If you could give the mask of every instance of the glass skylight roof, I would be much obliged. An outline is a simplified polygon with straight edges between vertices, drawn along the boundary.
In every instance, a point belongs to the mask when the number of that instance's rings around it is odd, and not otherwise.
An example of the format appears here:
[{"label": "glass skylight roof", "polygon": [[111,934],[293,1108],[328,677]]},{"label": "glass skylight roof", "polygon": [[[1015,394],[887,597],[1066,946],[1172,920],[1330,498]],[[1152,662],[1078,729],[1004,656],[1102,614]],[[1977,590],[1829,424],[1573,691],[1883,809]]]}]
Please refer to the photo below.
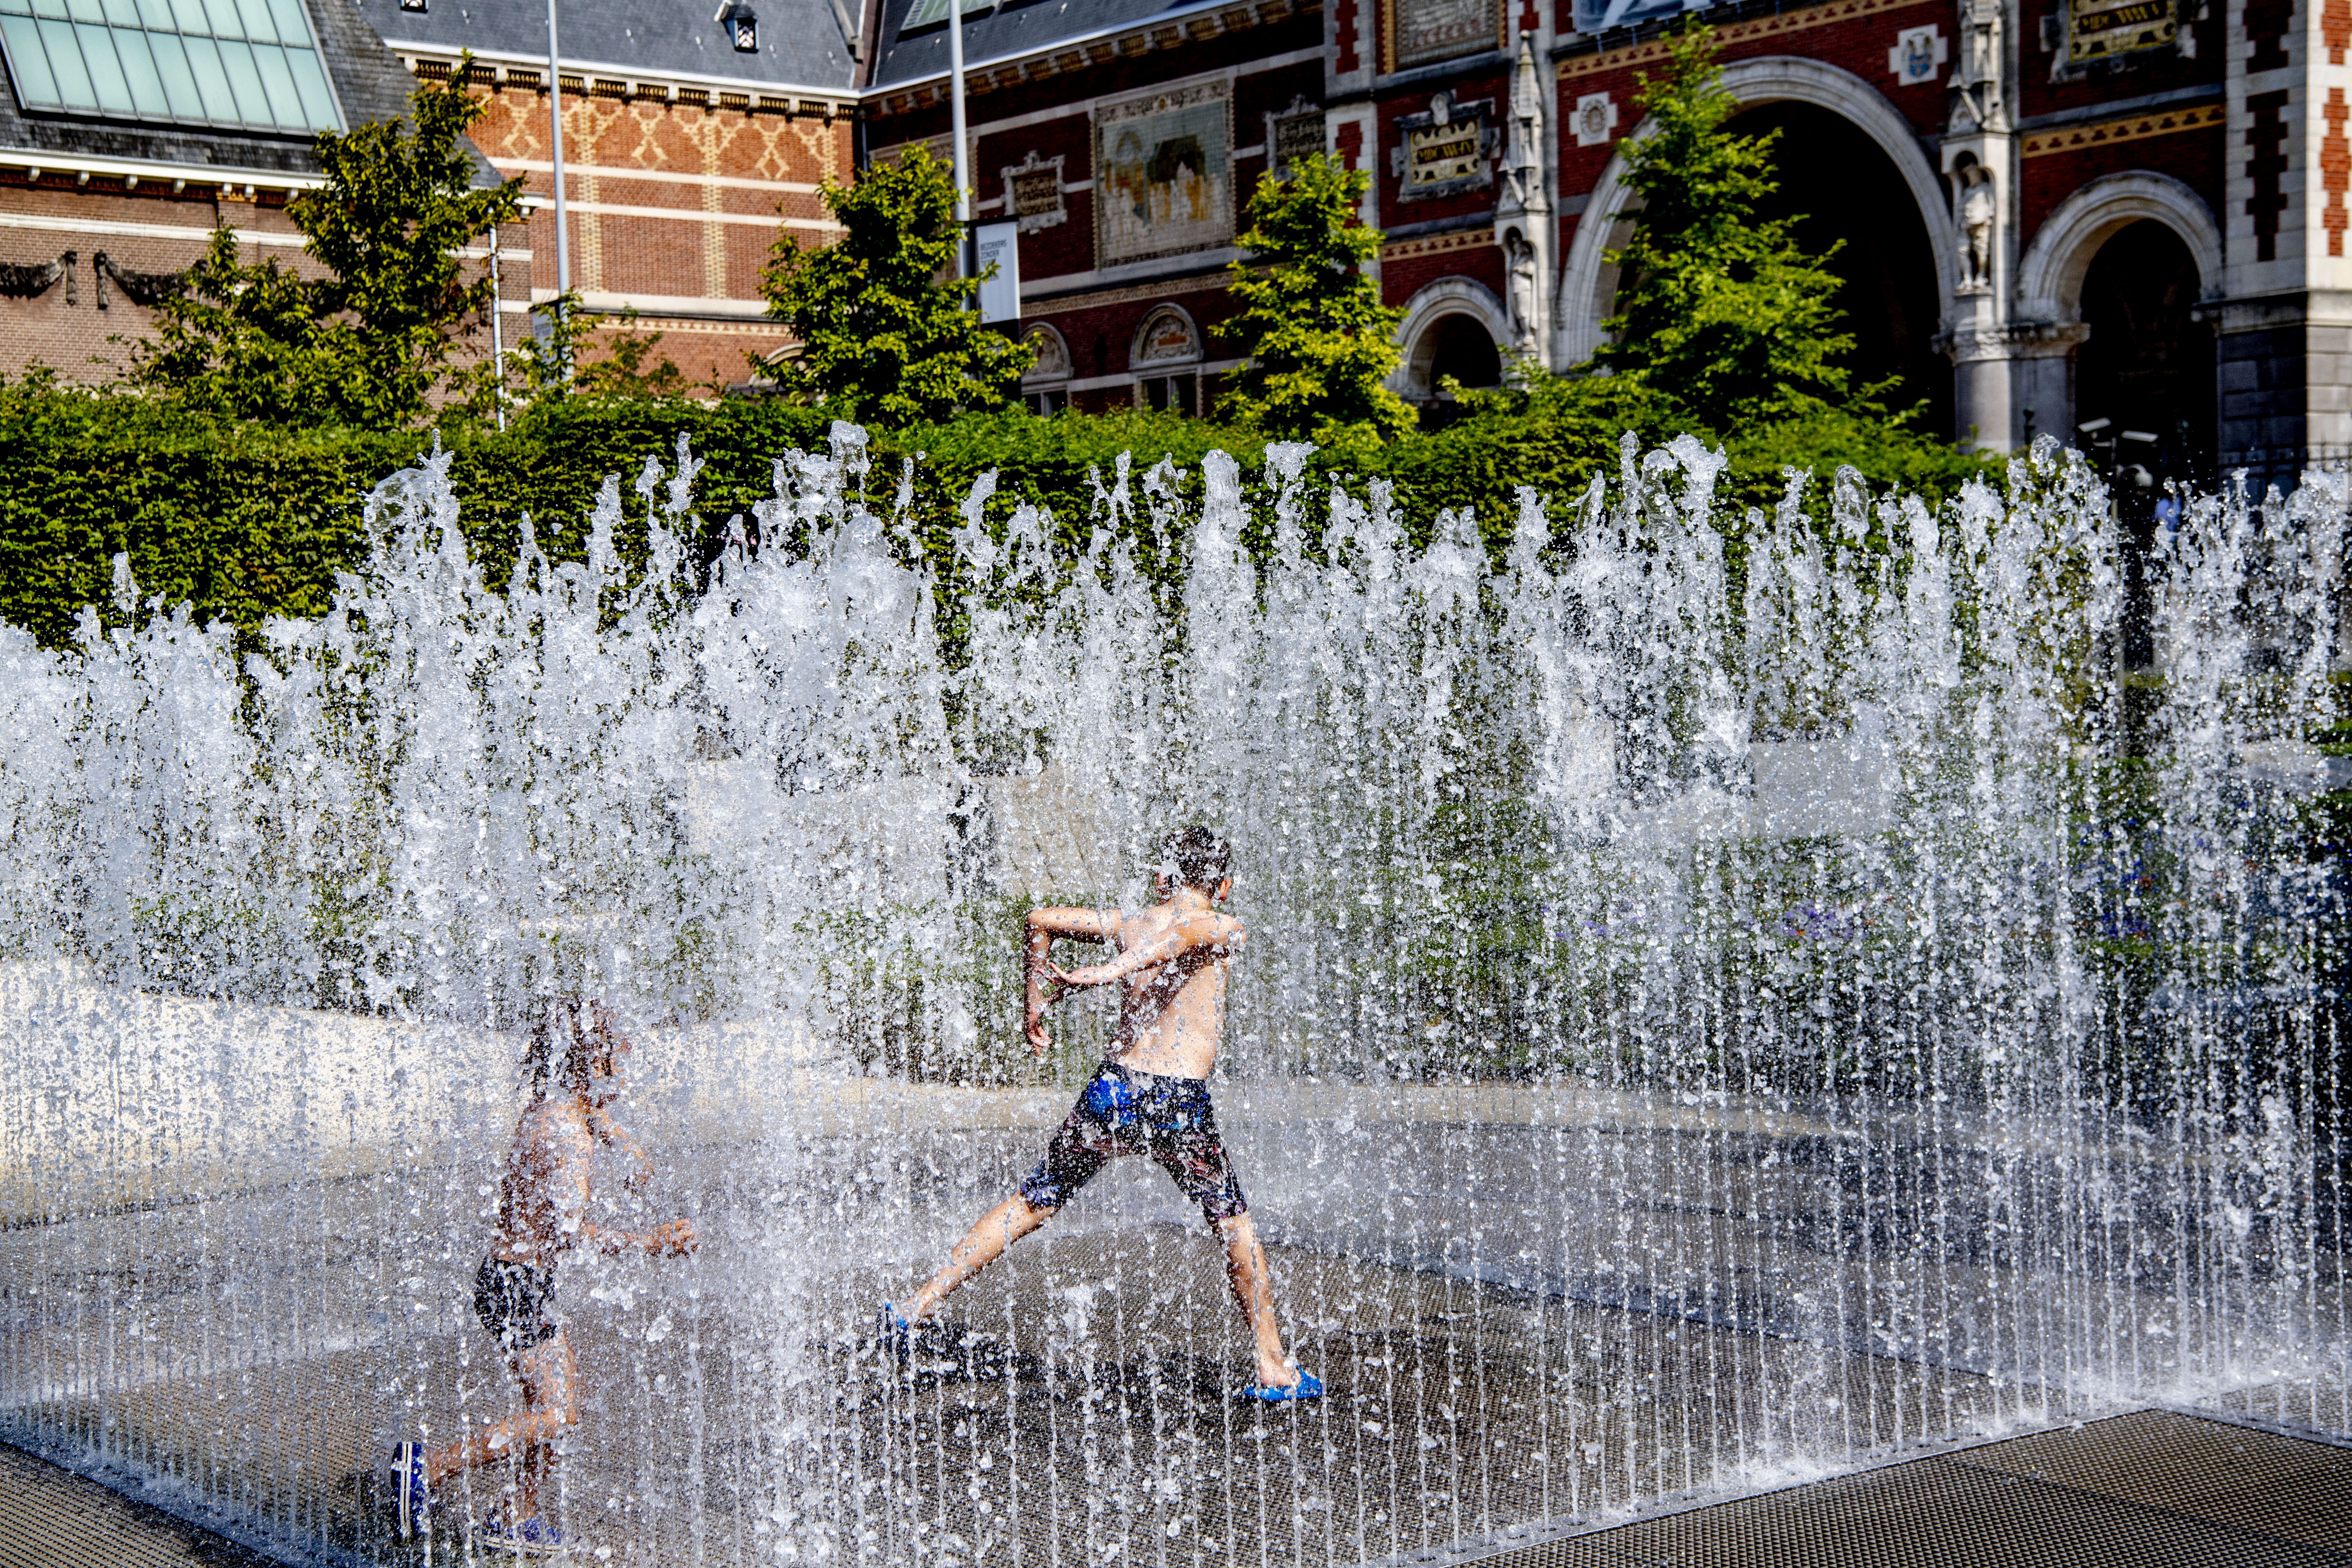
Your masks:
[{"label": "glass skylight roof", "polygon": [[[949,0],[916,0],[900,25],[899,31],[902,35],[919,28],[946,21],[950,14]],[[987,13],[995,7],[998,0],[963,0],[962,14],[968,17]]]},{"label": "glass skylight roof", "polygon": [[0,0],[0,41],[19,101],[29,110],[292,132],[340,130],[342,124],[300,0]]}]

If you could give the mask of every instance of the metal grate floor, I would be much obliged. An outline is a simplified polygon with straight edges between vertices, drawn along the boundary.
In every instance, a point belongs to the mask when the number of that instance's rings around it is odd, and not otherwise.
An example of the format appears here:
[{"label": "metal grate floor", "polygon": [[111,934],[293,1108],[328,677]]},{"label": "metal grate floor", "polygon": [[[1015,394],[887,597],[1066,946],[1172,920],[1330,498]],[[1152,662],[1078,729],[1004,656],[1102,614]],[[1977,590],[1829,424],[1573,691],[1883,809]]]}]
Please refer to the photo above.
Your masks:
[{"label": "metal grate floor", "polygon": [[2165,1411],[2142,1411],[1475,1558],[1480,1568],[2315,1568],[2352,1564],[2352,1449]]},{"label": "metal grate floor", "polygon": [[0,1444],[0,1568],[269,1568],[268,1561],[197,1528],[13,1447]]}]

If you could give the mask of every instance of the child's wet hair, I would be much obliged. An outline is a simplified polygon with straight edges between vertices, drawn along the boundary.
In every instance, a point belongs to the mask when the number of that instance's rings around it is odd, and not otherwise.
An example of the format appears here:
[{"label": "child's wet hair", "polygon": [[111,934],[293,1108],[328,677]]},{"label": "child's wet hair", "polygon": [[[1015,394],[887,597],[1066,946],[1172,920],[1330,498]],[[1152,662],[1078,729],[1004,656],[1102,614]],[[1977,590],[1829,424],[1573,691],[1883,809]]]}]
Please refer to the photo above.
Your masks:
[{"label": "child's wet hair", "polygon": [[534,1022],[522,1061],[530,1088],[544,1092],[551,1068],[556,1065],[558,1036],[563,1039],[560,1074],[561,1083],[574,1089],[585,1089],[591,1082],[597,1047],[595,1032],[586,1020],[588,1005],[579,994],[573,994],[549,997]]},{"label": "child's wet hair", "polygon": [[1187,887],[1212,893],[1228,874],[1230,847],[1227,839],[1204,825],[1194,824],[1171,836],[1163,845],[1161,871]]}]

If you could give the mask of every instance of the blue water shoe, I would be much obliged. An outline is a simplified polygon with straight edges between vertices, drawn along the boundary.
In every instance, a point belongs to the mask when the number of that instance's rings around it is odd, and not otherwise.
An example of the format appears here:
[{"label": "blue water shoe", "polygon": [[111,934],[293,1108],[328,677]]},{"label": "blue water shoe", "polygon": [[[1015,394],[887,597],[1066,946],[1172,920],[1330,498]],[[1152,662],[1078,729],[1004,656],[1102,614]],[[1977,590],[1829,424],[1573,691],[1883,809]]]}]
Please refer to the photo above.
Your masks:
[{"label": "blue water shoe", "polygon": [[563,1548],[562,1533],[535,1514],[515,1523],[509,1521],[503,1508],[492,1510],[476,1541],[493,1551],[524,1556],[553,1556],[561,1553]]},{"label": "blue water shoe", "polygon": [[900,1312],[892,1302],[884,1301],[878,1309],[877,1338],[884,1348],[899,1364],[904,1365],[912,1358],[917,1327]]},{"label": "blue water shoe", "polygon": [[395,1446],[391,1479],[399,1537],[409,1541],[423,1525],[429,1502],[429,1490],[426,1479],[426,1447],[420,1441],[403,1441]]},{"label": "blue water shoe", "polygon": [[1318,1376],[1300,1370],[1296,1384],[1286,1387],[1274,1387],[1260,1385],[1247,1385],[1239,1391],[1239,1397],[1272,1404],[1307,1400],[1320,1397],[1324,1392],[1324,1386]]}]

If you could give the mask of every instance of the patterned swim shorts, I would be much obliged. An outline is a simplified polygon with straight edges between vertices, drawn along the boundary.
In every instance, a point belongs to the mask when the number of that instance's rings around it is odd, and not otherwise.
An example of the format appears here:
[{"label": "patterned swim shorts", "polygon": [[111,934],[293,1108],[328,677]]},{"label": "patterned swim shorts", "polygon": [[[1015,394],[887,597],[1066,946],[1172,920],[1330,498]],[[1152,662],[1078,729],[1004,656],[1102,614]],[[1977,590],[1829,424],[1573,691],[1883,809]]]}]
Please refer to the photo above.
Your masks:
[{"label": "patterned swim shorts", "polygon": [[507,1352],[513,1353],[532,1349],[556,1335],[560,1326],[551,1314],[553,1286],[551,1275],[535,1265],[489,1255],[483,1259],[475,1282],[474,1303],[478,1320]]},{"label": "patterned swim shorts", "polygon": [[1146,1153],[1161,1166],[1213,1225],[1245,1213],[1248,1206],[1228,1162],[1216,1125],[1206,1080],[1157,1075],[1132,1070],[1106,1061],[1087,1085],[1019,1194],[1032,1207],[1059,1208],[1114,1156]]}]

